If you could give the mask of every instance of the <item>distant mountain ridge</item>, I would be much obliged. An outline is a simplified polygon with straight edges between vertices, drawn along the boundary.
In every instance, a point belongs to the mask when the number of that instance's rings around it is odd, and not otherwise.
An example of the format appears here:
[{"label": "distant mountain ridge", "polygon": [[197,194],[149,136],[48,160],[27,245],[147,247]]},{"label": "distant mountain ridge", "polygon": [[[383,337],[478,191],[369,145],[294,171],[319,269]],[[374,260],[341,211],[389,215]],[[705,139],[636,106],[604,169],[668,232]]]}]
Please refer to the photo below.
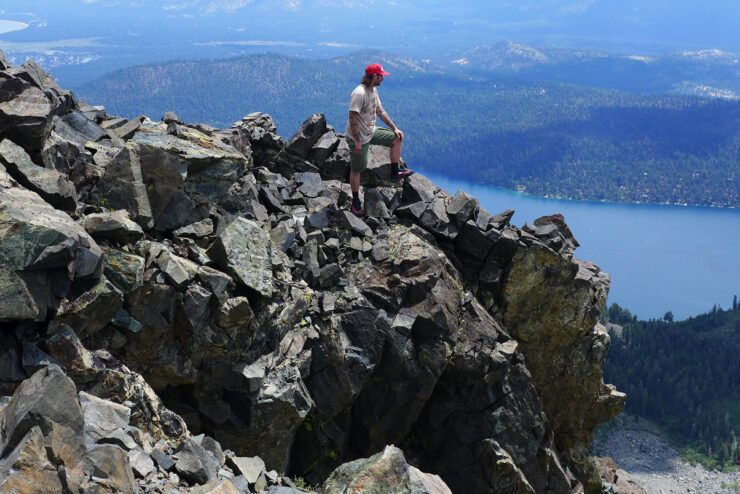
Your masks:
[{"label": "distant mountain ridge", "polygon": [[403,156],[415,167],[465,178],[540,195],[580,199],[740,207],[737,181],[740,171],[737,151],[740,141],[740,102],[685,96],[639,95],[550,82],[528,82],[515,77],[457,68],[371,51],[364,51],[333,59],[313,60],[270,54],[201,61],[182,60],[123,69],[74,90],[87,103],[105,102],[112,112],[132,118],[140,114],[161,115],[170,109],[190,121],[225,127],[257,109],[271,114],[280,130],[297,128],[308,113],[325,113],[328,122],[342,133],[346,122],[348,93],[359,81],[367,61],[378,61],[391,73],[380,89],[381,100],[395,122],[408,134]]},{"label": "distant mountain ridge", "polygon": [[[450,64],[470,73],[485,72],[501,76],[507,75],[529,80],[546,80],[640,93],[661,93],[717,97],[733,99],[740,99],[740,59],[733,53],[715,49],[688,51],[678,51],[662,55],[647,55],[636,53],[619,54],[587,49],[567,49],[551,47],[536,47],[508,41],[490,45],[481,45],[466,51],[450,60]],[[714,90],[707,92],[708,87]]]}]

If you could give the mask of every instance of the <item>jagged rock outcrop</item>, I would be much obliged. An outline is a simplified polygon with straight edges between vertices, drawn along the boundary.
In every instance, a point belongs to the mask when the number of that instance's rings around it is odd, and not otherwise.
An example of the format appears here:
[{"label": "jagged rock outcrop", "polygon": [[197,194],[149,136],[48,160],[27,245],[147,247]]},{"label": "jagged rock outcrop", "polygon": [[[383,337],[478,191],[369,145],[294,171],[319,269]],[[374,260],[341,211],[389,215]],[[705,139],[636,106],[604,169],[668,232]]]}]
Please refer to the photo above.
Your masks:
[{"label": "jagged rock outcrop", "polygon": [[[93,483],[98,491],[163,491],[170,486],[199,486],[192,492],[238,492],[295,489],[279,470],[319,483],[344,462],[385,453],[361,464],[385,465],[386,474],[416,492],[445,492],[443,483],[420,474],[417,468],[440,476],[453,492],[599,492],[601,484],[588,454],[593,427],[621,411],[625,397],[600,379],[610,338],[596,321],[606,299],[610,279],[597,266],[572,257],[578,244],[561,216],[543,217],[521,229],[510,224],[513,210],[491,215],[469,194],[444,192],[419,173],[392,185],[385,150],[374,149],[363,190],[366,213],[362,218],[348,213],[347,143],[328,126],[322,114],[312,115],[286,144],[269,116],[255,112],[226,130],[184,123],[172,113],[157,122],[143,116],[130,121],[106,114],[105,109],[71,101],[31,65],[22,71],[0,71],[10,107],[24,105],[32,88],[48,87],[35,119],[16,127],[0,105],[0,129],[7,129],[12,162],[68,178],[76,208],[36,189],[33,180],[15,180],[21,167],[0,171],[0,392],[12,395],[49,375],[65,386],[74,421],[56,426],[52,415],[1,437],[0,480],[21,486],[35,482],[52,492]],[[66,461],[41,447],[58,428],[71,443]],[[354,463],[332,477],[335,487],[359,474]],[[0,413],[13,424],[16,404]],[[388,444],[400,445],[411,466]]]}]

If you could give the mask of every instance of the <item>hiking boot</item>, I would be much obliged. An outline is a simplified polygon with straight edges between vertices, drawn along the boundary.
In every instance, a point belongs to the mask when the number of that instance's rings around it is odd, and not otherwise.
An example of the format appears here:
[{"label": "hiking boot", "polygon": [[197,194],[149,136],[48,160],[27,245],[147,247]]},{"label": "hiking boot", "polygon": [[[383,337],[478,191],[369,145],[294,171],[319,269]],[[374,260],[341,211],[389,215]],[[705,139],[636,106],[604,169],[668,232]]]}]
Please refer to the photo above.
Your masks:
[{"label": "hiking boot", "polygon": [[398,181],[402,179],[410,176],[414,174],[414,171],[407,169],[402,169],[397,173],[392,175],[391,178],[392,181]]},{"label": "hiking boot", "polygon": [[360,200],[358,199],[357,201],[353,200],[351,208],[352,213],[356,214],[357,215],[361,215],[363,211],[362,210],[362,206]]}]

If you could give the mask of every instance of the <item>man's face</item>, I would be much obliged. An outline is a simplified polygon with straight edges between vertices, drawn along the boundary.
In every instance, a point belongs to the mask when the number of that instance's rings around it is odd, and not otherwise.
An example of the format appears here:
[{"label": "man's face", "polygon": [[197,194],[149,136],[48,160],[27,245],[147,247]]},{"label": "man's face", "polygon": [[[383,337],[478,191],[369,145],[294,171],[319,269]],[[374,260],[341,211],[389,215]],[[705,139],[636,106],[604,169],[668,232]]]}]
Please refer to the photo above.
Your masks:
[{"label": "man's face", "polygon": [[383,80],[384,78],[384,76],[380,74],[375,74],[373,77],[373,85],[375,86],[379,86]]}]

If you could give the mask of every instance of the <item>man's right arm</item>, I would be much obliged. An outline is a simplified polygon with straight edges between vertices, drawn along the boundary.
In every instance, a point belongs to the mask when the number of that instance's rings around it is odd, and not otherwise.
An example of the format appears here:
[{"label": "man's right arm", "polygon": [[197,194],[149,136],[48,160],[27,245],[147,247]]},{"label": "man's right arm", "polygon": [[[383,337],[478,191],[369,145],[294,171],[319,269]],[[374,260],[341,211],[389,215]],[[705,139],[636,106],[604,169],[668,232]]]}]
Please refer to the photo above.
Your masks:
[{"label": "man's right arm", "polygon": [[355,111],[349,111],[349,120],[351,136],[350,136],[354,142],[354,154],[359,156],[362,152],[362,146],[360,142],[358,125],[359,113]]}]

